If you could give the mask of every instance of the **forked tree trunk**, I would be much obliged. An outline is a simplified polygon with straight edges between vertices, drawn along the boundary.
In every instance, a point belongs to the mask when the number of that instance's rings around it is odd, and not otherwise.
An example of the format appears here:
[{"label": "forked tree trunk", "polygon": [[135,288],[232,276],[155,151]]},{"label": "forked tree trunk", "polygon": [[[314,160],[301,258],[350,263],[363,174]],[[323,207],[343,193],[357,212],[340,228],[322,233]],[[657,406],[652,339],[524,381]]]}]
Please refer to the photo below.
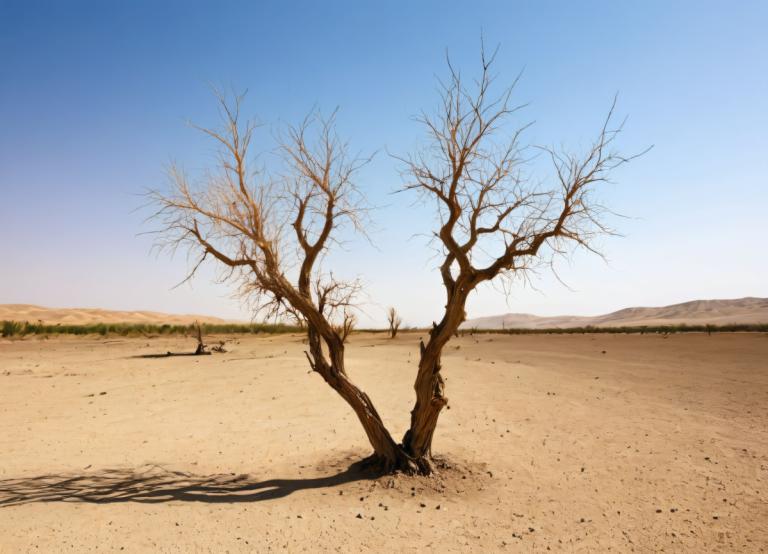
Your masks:
[{"label": "forked tree trunk", "polygon": [[444,395],[444,383],[441,373],[441,354],[445,345],[465,318],[466,286],[457,286],[456,294],[448,304],[448,309],[442,321],[432,328],[428,344],[421,343],[419,367],[415,384],[416,402],[411,414],[411,424],[400,445],[394,441],[369,397],[348,378],[344,368],[344,340],[336,333],[320,332],[320,327],[310,322],[308,326],[308,338],[310,351],[307,355],[311,366],[353,408],[375,452],[370,461],[375,463],[384,471],[398,470],[410,473],[432,474],[433,470],[431,451],[432,441],[440,413],[449,401]]},{"label": "forked tree trunk", "polygon": [[398,471],[409,473],[431,474],[433,470],[431,451],[432,439],[440,412],[447,402],[443,394],[444,383],[440,373],[440,354],[445,343],[441,334],[437,341],[432,339],[426,348],[422,343],[422,354],[415,386],[417,399],[411,414],[411,425],[400,444],[396,443],[387,429],[370,398],[349,379],[344,369],[343,343],[329,345],[329,360],[323,356],[318,338],[310,338],[310,364],[339,395],[352,407],[360,422],[374,451],[369,461],[385,472]]}]

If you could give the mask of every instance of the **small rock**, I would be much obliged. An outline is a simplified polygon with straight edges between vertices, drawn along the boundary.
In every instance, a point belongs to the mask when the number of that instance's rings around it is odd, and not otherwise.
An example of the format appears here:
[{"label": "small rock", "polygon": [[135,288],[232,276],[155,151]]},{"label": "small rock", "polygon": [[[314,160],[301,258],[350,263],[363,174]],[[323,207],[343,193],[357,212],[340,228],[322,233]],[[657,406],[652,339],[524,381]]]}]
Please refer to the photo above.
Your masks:
[{"label": "small rock", "polygon": [[363,517],[359,512],[356,516],[357,519],[362,519]]}]

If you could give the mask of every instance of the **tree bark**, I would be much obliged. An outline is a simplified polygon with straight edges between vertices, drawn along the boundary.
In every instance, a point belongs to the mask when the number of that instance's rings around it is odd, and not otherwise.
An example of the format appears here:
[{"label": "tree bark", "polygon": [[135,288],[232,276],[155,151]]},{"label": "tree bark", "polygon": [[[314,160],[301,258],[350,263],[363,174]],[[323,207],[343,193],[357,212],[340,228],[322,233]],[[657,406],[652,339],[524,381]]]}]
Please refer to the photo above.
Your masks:
[{"label": "tree bark", "polygon": [[446,312],[441,322],[433,326],[426,347],[422,341],[420,348],[420,359],[418,372],[414,387],[416,394],[416,401],[411,413],[411,424],[402,441],[403,448],[408,455],[413,458],[421,473],[428,474],[432,472],[432,441],[440,413],[449,401],[445,395],[445,384],[441,374],[441,356],[444,346],[465,319],[466,290],[472,290],[459,284],[453,291],[453,297],[448,300]]},{"label": "tree bark", "polygon": [[359,420],[374,451],[369,461],[376,464],[382,470],[387,472],[399,470],[413,473],[416,469],[412,461],[400,445],[396,443],[385,426],[371,399],[349,379],[344,368],[344,342],[335,338],[325,340],[328,350],[328,359],[322,349],[322,340],[318,332],[310,326],[308,334],[310,351],[307,356],[314,371],[318,372],[323,378],[352,408]]},{"label": "tree bark", "polygon": [[444,382],[440,374],[440,360],[439,355],[422,356],[415,388],[417,397],[415,405],[411,413],[411,424],[403,439],[403,450],[415,460],[420,472],[427,474],[432,473],[431,454],[432,440],[440,412],[448,401],[444,394]]},{"label": "tree bark", "polygon": [[444,394],[445,390],[444,382],[440,373],[441,367],[440,357],[442,348],[436,348],[434,341],[430,340],[428,345],[421,344],[421,355],[417,377],[414,387],[416,394],[416,401],[411,413],[411,424],[402,441],[403,450],[416,461],[420,472],[429,474],[432,470],[431,459],[431,449],[433,436],[440,413],[448,401]]}]

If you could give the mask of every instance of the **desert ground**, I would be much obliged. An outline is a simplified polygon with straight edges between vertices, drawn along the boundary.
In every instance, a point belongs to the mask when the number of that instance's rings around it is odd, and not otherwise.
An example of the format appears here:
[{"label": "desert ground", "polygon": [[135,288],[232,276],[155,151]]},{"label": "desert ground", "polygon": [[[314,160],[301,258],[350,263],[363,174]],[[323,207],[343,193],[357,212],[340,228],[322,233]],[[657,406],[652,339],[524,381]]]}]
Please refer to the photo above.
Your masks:
[{"label": "desert ground", "polygon": [[[744,334],[514,336],[491,334],[459,337],[450,343],[443,361],[450,409],[443,412],[435,438],[434,451],[447,465],[438,477],[377,477],[349,466],[369,452],[363,432],[349,407],[315,374],[309,373],[300,335],[225,337],[228,353],[194,357],[142,358],[146,355],[194,349],[194,341],[183,338],[0,338],[0,552],[130,552],[363,551],[768,552],[768,335]],[[372,398],[397,436],[405,430],[412,402],[419,333],[409,332],[391,341],[383,334],[353,334],[348,350],[347,372]]]}]

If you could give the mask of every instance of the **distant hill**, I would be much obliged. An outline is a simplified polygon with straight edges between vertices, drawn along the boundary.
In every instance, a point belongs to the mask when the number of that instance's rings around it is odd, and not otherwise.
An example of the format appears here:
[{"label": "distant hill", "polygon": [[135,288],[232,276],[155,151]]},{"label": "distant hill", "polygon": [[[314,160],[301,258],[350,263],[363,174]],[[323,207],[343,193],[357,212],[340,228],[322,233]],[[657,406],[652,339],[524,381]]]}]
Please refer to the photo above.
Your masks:
[{"label": "distant hill", "polygon": [[561,328],[589,326],[600,326],[605,327],[624,326],[698,324],[745,324],[768,323],[768,298],[747,298],[724,300],[698,300],[661,307],[633,307],[598,316],[563,316],[543,317],[527,314],[508,314],[470,319],[463,324],[461,328],[495,329],[510,328],[542,329],[547,328]]},{"label": "distant hill", "polygon": [[191,314],[170,314],[148,311],[121,311],[86,308],[52,308],[23,304],[0,304],[0,320],[27,321],[35,323],[41,320],[47,324],[65,324],[80,325],[105,323],[158,324],[185,325],[198,321],[202,323],[227,323],[228,321],[217,317]]}]

